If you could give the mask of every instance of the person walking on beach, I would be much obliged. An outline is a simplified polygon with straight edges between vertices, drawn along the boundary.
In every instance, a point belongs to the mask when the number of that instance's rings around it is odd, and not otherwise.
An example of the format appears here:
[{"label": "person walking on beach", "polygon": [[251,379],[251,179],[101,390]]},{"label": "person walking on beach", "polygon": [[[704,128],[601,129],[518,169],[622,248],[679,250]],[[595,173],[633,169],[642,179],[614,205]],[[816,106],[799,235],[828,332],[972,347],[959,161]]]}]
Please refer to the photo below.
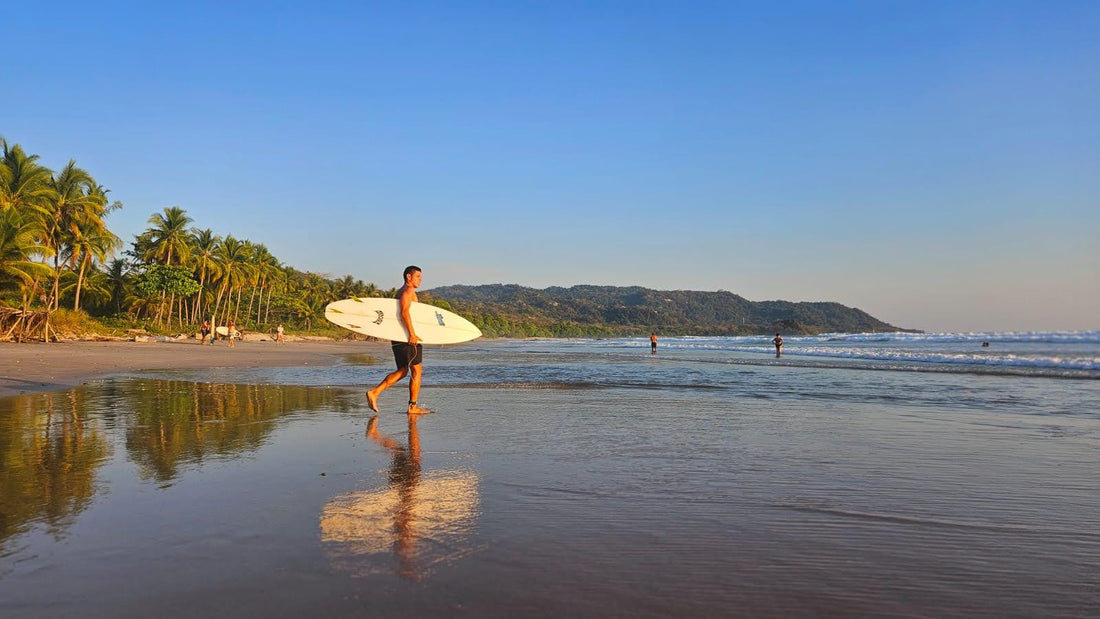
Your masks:
[{"label": "person walking on beach", "polygon": [[651,333],[650,339],[651,347],[651,354],[656,354],[657,350],[657,337],[655,333]]},{"label": "person walking on beach", "polygon": [[285,343],[284,330],[284,326],[280,323],[276,330],[276,343]]},{"label": "person walking on beach", "polygon": [[228,347],[231,348],[235,347],[235,343],[236,329],[234,320],[230,320],[228,327],[227,338],[228,336]]},{"label": "person walking on beach", "polygon": [[780,334],[778,332],[771,342],[775,345],[776,351],[776,358],[781,358],[781,349],[783,344],[783,340]]},{"label": "person walking on beach", "polygon": [[422,357],[423,347],[414,329],[410,314],[411,304],[417,301],[416,289],[421,285],[422,271],[418,266],[408,266],[403,272],[404,284],[398,293],[400,319],[408,333],[408,342],[395,341],[391,343],[397,369],[388,375],[373,389],[366,393],[369,407],[372,411],[379,412],[378,397],[387,389],[411,373],[407,414],[412,415],[429,413],[432,411],[418,407],[417,403],[422,377]]},{"label": "person walking on beach", "polygon": [[211,330],[209,321],[205,320],[204,319],[200,327],[200,335],[201,333],[200,345],[207,345],[207,338],[210,336]]}]

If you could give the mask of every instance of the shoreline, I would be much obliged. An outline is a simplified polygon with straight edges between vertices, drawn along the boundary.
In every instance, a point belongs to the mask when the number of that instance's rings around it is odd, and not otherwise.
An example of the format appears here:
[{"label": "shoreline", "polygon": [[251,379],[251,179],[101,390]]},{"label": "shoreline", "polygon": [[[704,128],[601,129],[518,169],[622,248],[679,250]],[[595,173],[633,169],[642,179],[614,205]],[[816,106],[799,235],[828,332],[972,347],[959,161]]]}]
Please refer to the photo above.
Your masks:
[{"label": "shoreline", "polygon": [[281,346],[269,341],[238,341],[234,349],[229,349],[224,342],[202,347],[196,339],[139,342],[127,341],[81,341],[0,343],[0,398],[28,393],[49,391],[76,386],[88,380],[122,372],[169,369],[190,369],[206,367],[275,367],[309,365],[333,365],[344,355],[375,351],[381,344],[373,342],[293,341]]}]

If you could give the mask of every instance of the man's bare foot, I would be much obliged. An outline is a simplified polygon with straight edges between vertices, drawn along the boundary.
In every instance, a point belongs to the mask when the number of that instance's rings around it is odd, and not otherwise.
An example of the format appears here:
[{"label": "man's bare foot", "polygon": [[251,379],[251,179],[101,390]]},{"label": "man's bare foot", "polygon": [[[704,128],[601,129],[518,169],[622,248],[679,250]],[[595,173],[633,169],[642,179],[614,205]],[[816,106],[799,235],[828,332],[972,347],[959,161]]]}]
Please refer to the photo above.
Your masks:
[{"label": "man's bare foot", "polygon": [[431,410],[422,408],[416,405],[410,405],[408,409],[407,414],[412,415],[418,415],[429,414],[433,412]]},{"label": "man's bare foot", "polygon": [[379,410],[377,402],[377,395],[372,392],[374,391],[370,391],[366,392],[367,399],[369,408],[373,411],[377,413]]}]

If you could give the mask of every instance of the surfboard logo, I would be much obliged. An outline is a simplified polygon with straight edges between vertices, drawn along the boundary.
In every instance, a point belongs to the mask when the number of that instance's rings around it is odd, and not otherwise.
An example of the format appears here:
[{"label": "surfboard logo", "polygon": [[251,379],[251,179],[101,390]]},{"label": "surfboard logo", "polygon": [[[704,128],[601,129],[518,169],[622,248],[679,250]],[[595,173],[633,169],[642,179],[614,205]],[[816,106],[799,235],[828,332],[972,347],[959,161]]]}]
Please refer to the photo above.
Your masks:
[{"label": "surfboard logo", "polygon": [[381,325],[384,319],[384,312],[380,310],[375,310],[377,317],[375,321],[373,321],[374,324]]},{"label": "surfboard logo", "polygon": [[440,326],[446,326],[445,323],[444,318],[442,314],[438,312],[435,312],[435,316]]}]

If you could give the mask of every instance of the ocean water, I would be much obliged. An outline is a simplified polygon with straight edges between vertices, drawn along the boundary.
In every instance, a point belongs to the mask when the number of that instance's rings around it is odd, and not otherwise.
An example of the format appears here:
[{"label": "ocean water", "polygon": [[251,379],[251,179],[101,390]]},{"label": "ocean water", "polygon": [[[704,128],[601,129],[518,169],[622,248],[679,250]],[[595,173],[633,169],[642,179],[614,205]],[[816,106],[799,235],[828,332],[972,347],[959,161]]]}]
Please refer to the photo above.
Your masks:
[{"label": "ocean water", "polygon": [[401,414],[408,391],[403,383],[382,395],[380,416],[367,411],[362,391],[391,369],[388,346],[365,344],[335,367],[209,369],[118,375],[68,390],[0,399],[0,616],[195,616],[300,616],[304,614],[510,616],[1097,616],[1100,591],[1100,333],[1073,333],[816,336],[786,338],[782,359],[764,338],[662,338],[654,356],[646,339],[494,341],[427,349],[421,402],[437,413],[413,419]]}]

